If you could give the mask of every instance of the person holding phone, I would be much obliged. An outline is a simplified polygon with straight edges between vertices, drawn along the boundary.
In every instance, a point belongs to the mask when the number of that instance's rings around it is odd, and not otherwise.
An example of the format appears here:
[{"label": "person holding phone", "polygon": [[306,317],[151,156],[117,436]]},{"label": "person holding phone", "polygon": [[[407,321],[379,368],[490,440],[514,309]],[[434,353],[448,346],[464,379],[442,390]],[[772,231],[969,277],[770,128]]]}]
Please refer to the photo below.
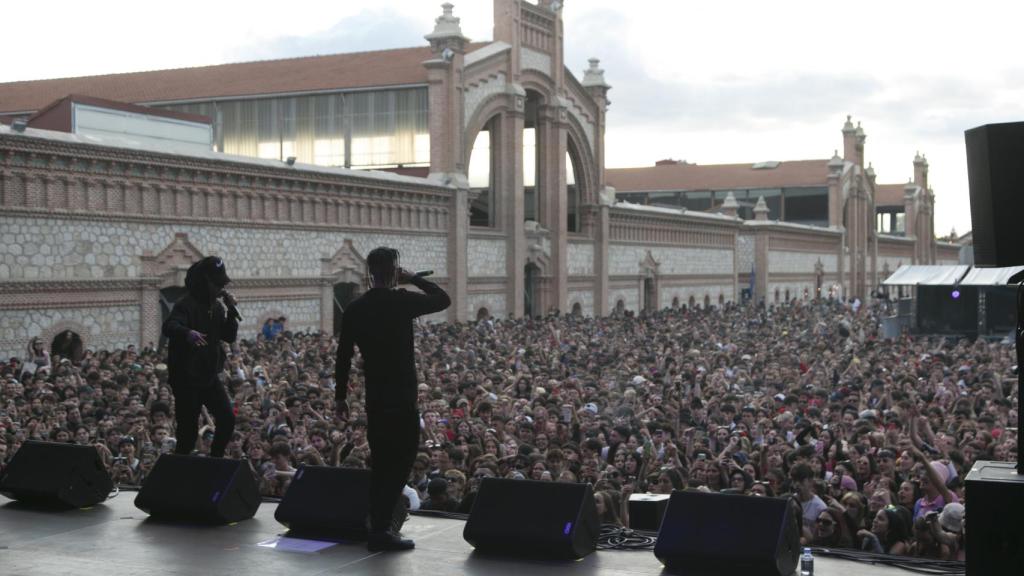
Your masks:
[{"label": "person holding phone", "polygon": [[237,300],[224,289],[230,281],[223,260],[212,255],[195,263],[188,270],[185,281],[187,294],[175,304],[170,315],[163,326],[163,333],[169,338],[168,361],[169,382],[175,398],[176,431],[177,441],[174,451],[178,454],[191,454],[198,436],[198,418],[204,405],[212,415],[216,426],[210,456],[222,457],[234,430],[235,418],[225,386],[218,376],[223,370],[226,358],[221,342],[232,343],[236,341],[240,317],[236,310]]},{"label": "person holding phone", "polygon": [[[370,551],[406,550],[414,548],[413,540],[403,539],[391,530],[393,513],[416,458],[420,435],[420,417],[417,405],[418,397],[414,344],[413,320],[417,317],[445,310],[450,304],[450,297],[437,285],[400,267],[398,250],[380,246],[369,253],[366,260],[371,288],[349,305],[344,312],[337,354],[335,400],[338,419],[348,419],[347,397],[354,346],[358,346],[362,357],[372,477],[370,492],[370,532],[367,545]],[[408,283],[418,288],[422,293],[396,289],[398,285]]]}]

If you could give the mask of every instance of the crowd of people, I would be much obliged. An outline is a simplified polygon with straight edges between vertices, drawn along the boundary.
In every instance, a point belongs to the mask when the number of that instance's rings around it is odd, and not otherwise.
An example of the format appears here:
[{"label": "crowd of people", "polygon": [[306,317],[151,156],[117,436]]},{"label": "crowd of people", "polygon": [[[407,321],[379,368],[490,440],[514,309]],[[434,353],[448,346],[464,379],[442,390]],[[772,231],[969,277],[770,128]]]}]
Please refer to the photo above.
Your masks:
[{"label": "crowd of people", "polygon": [[[705,309],[668,309],[648,314],[622,313],[602,318],[556,315],[530,319],[487,319],[469,323],[417,323],[416,340],[422,443],[405,493],[412,509],[469,512],[482,478],[490,476],[593,484],[601,522],[629,526],[629,495],[686,489],[768,496],[792,495],[801,507],[802,543],[941,559],[963,559],[964,479],[974,460],[1013,460],[1017,454],[1013,427],[1018,407],[1014,347],[1001,342],[931,337],[882,338],[879,330],[882,308],[822,300],[771,307],[733,306]],[[174,396],[168,384],[166,354],[154,346],[86,352],[80,361],[52,356],[35,340],[24,357],[0,363],[0,471],[26,439],[95,445],[118,485],[139,486],[160,455],[175,450]],[[336,417],[334,383],[337,339],[328,333],[292,333],[282,324],[229,346],[223,378],[231,397],[236,426],[225,456],[247,461],[266,496],[282,496],[300,464],[366,467],[369,461],[364,389],[357,355],[349,384],[347,420]],[[209,453],[216,423],[203,410],[197,452]]]}]

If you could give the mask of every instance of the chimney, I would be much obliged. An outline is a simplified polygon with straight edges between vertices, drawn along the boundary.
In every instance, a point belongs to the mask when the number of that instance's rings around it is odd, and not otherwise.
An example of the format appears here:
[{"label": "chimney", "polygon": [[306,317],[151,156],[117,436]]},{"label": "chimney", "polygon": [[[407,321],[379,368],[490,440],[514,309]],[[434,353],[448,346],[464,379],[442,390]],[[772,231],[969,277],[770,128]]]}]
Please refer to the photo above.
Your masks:
[{"label": "chimney", "polygon": [[865,150],[864,152],[866,136],[860,122],[858,122],[855,132],[856,140],[857,160],[857,164],[862,167],[865,159]]},{"label": "chimney", "polygon": [[928,168],[929,166],[926,157],[922,155],[918,152],[915,156],[913,163],[914,165],[914,183],[926,191],[928,188]]},{"label": "chimney", "polygon": [[916,206],[916,195],[918,188],[913,182],[908,181],[904,188],[904,197],[905,219],[904,232],[905,236],[910,237],[916,236],[916,217],[917,213]]},{"label": "chimney", "polygon": [[857,141],[856,130],[851,120],[851,116],[849,114],[842,130],[843,135],[844,151],[843,159],[852,163],[857,164],[856,143]]}]

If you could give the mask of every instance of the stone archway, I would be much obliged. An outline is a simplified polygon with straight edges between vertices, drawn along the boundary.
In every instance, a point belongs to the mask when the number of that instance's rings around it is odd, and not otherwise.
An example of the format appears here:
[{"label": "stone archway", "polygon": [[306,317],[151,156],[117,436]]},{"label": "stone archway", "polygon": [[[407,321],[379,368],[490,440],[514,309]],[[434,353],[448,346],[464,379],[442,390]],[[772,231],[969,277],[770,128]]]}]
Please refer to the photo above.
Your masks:
[{"label": "stone archway", "polygon": [[152,343],[159,348],[163,347],[164,341],[160,327],[169,315],[174,303],[184,294],[185,277],[190,266],[205,256],[190,240],[187,233],[176,233],[170,243],[156,255],[146,252],[140,257],[143,283],[140,317],[140,340],[144,346]]},{"label": "stone archway", "polygon": [[65,320],[56,323],[44,331],[39,338],[48,346],[53,357],[59,355],[64,358],[69,358],[75,365],[81,361],[90,333],[87,327],[81,323],[69,320]]},{"label": "stone archway", "polygon": [[643,296],[642,310],[650,312],[658,310],[660,306],[659,299],[659,276],[658,271],[660,263],[655,260],[650,250],[647,250],[644,259],[640,261],[639,266],[641,277],[641,293]]},{"label": "stone archway", "polygon": [[366,271],[365,259],[355,248],[350,238],[346,239],[332,257],[321,259],[322,276],[323,280],[321,299],[321,330],[336,334],[340,332],[341,315],[345,307],[365,290]]}]

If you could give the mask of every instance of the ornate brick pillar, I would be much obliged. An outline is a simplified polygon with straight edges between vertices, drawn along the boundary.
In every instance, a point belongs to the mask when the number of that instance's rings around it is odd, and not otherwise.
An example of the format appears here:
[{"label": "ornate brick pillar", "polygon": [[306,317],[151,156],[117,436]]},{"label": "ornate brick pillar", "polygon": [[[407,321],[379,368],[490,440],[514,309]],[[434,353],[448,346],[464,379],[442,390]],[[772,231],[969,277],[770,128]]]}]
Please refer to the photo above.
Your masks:
[{"label": "ornate brick pillar", "polygon": [[452,301],[448,314],[450,321],[465,321],[469,319],[469,312],[467,307],[468,289],[468,237],[470,217],[469,212],[470,197],[468,188],[460,185],[453,193],[449,212],[448,233],[448,253],[447,258],[448,292]]},{"label": "ornate brick pillar", "polygon": [[[568,304],[568,251],[567,234],[568,200],[566,189],[567,110],[562,106],[544,106],[541,113],[539,146],[541,151],[539,169],[544,201],[542,212],[543,223],[551,235],[549,279],[548,287],[549,291],[543,299],[547,307],[566,312]],[[548,313],[546,308],[540,312]]]},{"label": "ornate brick pillar", "polygon": [[152,279],[142,280],[142,285],[140,297],[140,330],[138,346],[142,347],[148,345],[151,341],[155,346],[159,341],[162,327],[161,322],[162,315],[161,310],[159,281]]}]

